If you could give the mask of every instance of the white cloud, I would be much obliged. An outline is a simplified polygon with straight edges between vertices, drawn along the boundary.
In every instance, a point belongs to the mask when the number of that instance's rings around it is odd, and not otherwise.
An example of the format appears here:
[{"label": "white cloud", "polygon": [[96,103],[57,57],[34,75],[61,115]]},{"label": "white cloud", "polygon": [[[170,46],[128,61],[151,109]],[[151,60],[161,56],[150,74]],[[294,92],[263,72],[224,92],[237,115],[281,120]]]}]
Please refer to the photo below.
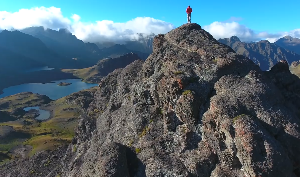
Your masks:
[{"label": "white cloud", "polygon": [[95,23],[86,24],[82,22],[77,22],[72,25],[72,33],[76,35],[79,38],[83,40],[92,42],[103,41],[108,41],[110,40],[115,41],[119,41],[135,39],[138,37],[137,33],[144,33],[148,34],[153,33],[157,34],[160,33],[165,33],[169,31],[175,27],[171,24],[163,21],[148,17],[138,17],[134,19],[123,23],[116,23],[112,21],[106,20],[98,21]]},{"label": "white cloud", "polygon": [[42,7],[35,7],[37,8],[25,9],[21,9],[17,12],[12,13],[4,11],[0,11],[0,29],[22,29],[27,27],[36,26],[43,26],[46,28],[56,29],[60,27],[68,28],[71,23],[71,21],[67,18],[62,15],[60,8],[52,7],[48,8]]},{"label": "white cloud", "polygon": [[288,35],[294,37],[300,38],[300,29],[296,29],[288,32],[270,33],[266,32],[257,32],[245,26],[240,24],[235,21],[228,20],[224,22],[214,22],[209,25],[203,27],[206,31],[210,32],[216,39],[223,38],[230,38],[231,36],[235,36],[239,37],[242,41],[250,41],[269,40],[270,42],[274,42],[280,38]]},{"label": "white cloud", "polygon": [[170,23],[148,17],[138,17],[124,23],[118,23],[111,21],[107,20],[97,21],[92,23],[88,23],[82,22],[80,16],[74,13],[70,18],[63,16],[60,8],[52,7],[47,8],[45,7],[37,7],[29,9],[22,9],[17,12],[12,12],[0,11],[0,29],[16,29],[20,30],[27,27],[38,26],[43,26],[46,28],[54,29],[56,30],[60,28],[66,28],[80,39],[86,41],[91,42],[110,41],[114,41],[116,42],[126,40],[134,39],[138,37],[137,33],[153,33],[157,34],[161,33],[165,33],[169,31],[175,27]]},{"label": "white cloud", "polygon": [[204,25],[204,29],[212,34],[216,39],[223,38],[225,37],[226,38],[233,36],[238,36],[242,40],[252,38],[253,35],[254,37],[254,33],[253,30],[250,29],[245,26],[238,24],[240,23],[234,22],[213,22],[212,24],[205,26]]},{"label": "white cloud", "polygon": [[81,17],[79,15],[75,14],[73,14],[71,18],[76,22],[78,22],[79,21]]}]

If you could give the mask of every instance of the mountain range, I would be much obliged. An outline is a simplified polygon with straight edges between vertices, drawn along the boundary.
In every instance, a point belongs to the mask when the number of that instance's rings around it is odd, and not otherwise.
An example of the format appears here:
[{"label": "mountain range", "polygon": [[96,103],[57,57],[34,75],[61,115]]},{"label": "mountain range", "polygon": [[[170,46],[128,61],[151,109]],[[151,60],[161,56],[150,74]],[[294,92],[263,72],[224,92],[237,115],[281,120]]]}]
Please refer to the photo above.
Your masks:
[{"label": "mountain range", "polygon": [[[129,40],[127,41],[123,41],[122,44],[124,46],[128,49],[145,53],[152,53],[152,46],[153,40],[155,36],[156,35],[152,33],[147,35],[146,34],[138,33],[136,35],[136,39]],[[107,42],[96,43],[97,45],[100,49],[107,48],[108,48],[116,44],[115,42],[111,42],[107,41]]]},{"label": "mountain range", "polygon": [[[7,87],[24,83],[33,82],[41,82],[42,78],[38,78],[39,74],[33,73],[24,73],[28,70],[46,66],[57,69],[54,71],[43,71],[41,76],[45,76],[46,73],[48,73],[47,79],[64,79],[67,77],[74,78],[67,74],[57,71],[61,69],[77,69],[90,67],[94,65],[100,60],[109,57],[118,57],[128,53],[135,52],[139,57],[139,58],[144,60],[149,56],[150,52],[147,47],[152,38],[141,39],[138,41],[128,41],[128,44],[114,44],[100,49],[95,43],[85,43],[77,38],[65,29],[56,30],[46,29],[42,27],[31,27],[18,31],[10,31],[4,30],[0,32],[0,81],[0,90]],[[135,51],[133,46],[138,46]]]},{"label": "mountain range", "polygon": [[[4,82],[0,82],[0,90],[6,87],[23,83],[42,81],[42,78],[38,79],[38,74],[24,74],[24,71],[45,66],[56,68],[56,71],[51,71],[43,72],[43,76],[49,75],[48,80],[70,77],[63,72],[59,72],[60,69],[80,69],[93,67],[100,60],[108,57],[113,58],[117,58],[132,52],[136,54],[140,59],[145,60],[152,52],[152,45],[155,34],[148,35],[142,34],[137,34],[136,40],[123,41],[121,45],[114,42],[96,43],[86,43],[82,41],[65,29],[56,30],[48,29],[44,29],[44,27],[32,27],[17,31],[10,31],[4,30],[0,32],[0,79]],[[300,39],[294,38],[287,36],[280,39],[273,44],[265,40],[249,43],[241,42],[238,37],[234,36],[230,38],[220,39],[217,41],[229,46],[239,54],[246,56],[256,63],[263,70],[268,70],[280,60],[285,60],[290,64],[300,61]],[[299,67],[291,67],[292,72],[300,76]]]},{"label": "mountain range", "polygon": [[[77,39],[77,37],[65,29],[61,29],[57,31],[50,29],[45,29],[42,27],[32,27],[21,30],[23,33],[31,35],[39,39],[50,49],[54,51],[59,54],[59,55],[70,59],[74,59],[78,61],[82,61],[88,63],[89,65],[93,65],[101,59],[106,57],[117,56],[132,52],[137,53],[141,58],[145,59],[152,52],[141,47],[142,45],[136,45],[140,47],[138,49],[132,47],[136,42],[141,43],[141,41],[131,41],[133,42],[127,41],[132,45],[124,45],[114,44],[104,48],[100,49],[96,44],[92,43],[85,43],[81,40]],[[144,40],[143,42],[148,42]]]},{"label": "mountain range", "polygon": [[275,43],[271,43],[267,40],[263,40],[258,42],[253,42],[249,43],[241,42],[239,38],[235,36],[234,36],[230,38],[219,39],[218,41],[224,44],[229,46],[239,54],[247,57],[252,60],[258,65],[259,65],[262,70],[268,70],[281,60],[286,60],[290,64],[295,61],[296,61],[300,60],[300,55],[295,53],[295,52],[288,50],[285,47],[287,46],[282,45],[283,47],[280,46]]},{"label": "mountain range", "polygon": [[[1,67],[6,68],[27,69],[31,67],[46,66],[57,68],[82,68],[92,66],[100,60],[106,57],[114,57],[133,52],[139,55],[141,59],[146,59],[151,52],[148,39],[147,38],[136,41],[128,41],[126,45],[114,44],[100,49],[95,43],[86,43],[76,38],[77,37],[64,29],[57,30],[45,29],[42,27],[31,27],[18,31],[11,31],[3,30],[0,34],[0,48],[2,57],[1,62]],[[152,43],[152,37],[149,42]]]},{"label": "mountain range", "polygon": [[[47,66],[57,68],[62,68],[71,69],[91,67],[100,60],[107,57],[117,57],[132,52],[137,54],[142,59],[146,59],[152,51],[152,46],[154,34],[147,35],[143,34],[137,34],[137,40],[125,41],[121,44],[117,44],[113,42],[99,43],[86,43],[80,40],[66,29],[55,30],[49,29],[44,29],[44,27],[31,27],[18,31],[11,31],[3,30],[0,34],[0,44],[1,56],[3,64],[0,67],[10,69],[14,69],[18,70],[41,66]],[[287,60],[290,65],[294,61],[300,60],[299,56],[300,48],[300,39],[294,38],[287,36],[273,43],[264,40],[262,41],[249,43],[241,42],[235,35],[234,37],[223,39],[219,39],[220,42],[229,46],[235,50],[238,53],[250,58],[264,70],[267,70],[280,60]],[[21,65],[17,63],[23,63]]]},{"label": "mountain range", "polygon": [[68,146],[58,147],[54,150],[44,151],[23,159],[13,161],[1,166],[0,173],[4,176],[28,176],[32,177],[45,176],[106,176],[115,177],[176,176],[226,177],[252,176],[293,177],[300,176],[300,79],[289,71],[288,62],[284,60],[278,61],[269,71],[264,71],[250,59],[237,53],[230,47],[219,42],[199,25],[194,23],[187,23],[165,34],[156,35],[153,41],[153,52],[145,61],[136,60],[124,68],[116,69],[101,80],[98,87],[86,99],[81,98],[75,102],[77,106],[86,105],[81,112],[80,120],[73,139]]},{"label": "mountain range", "polygon": [[[5,30],[0,33],[0,46],[2,49],[3,54],[8,57],[3,57],[2,62],[3,58],[6,62],[6,63],[17,68],[24,65],[24,68],[30,65],[34,65],[54,67],[68,67],[68,62],[66,58],[60,56],[56,53],[48,48],[41,40],[30,35],[25,34],[18,31],[9,31]],[[6,65],[2,65],[2,67],[6,67]],[[20,56],[20,61],[18,61]],[[71,59],[70,62],[71,64]]]}]

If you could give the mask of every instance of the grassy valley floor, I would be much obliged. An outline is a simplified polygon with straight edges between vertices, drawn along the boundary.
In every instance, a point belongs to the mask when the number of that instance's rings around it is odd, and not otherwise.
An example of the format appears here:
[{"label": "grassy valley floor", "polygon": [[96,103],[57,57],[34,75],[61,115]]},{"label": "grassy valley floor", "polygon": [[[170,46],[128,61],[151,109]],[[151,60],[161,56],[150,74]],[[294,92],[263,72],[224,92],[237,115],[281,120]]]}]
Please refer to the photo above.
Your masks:
[{"label": "grassy valley floor", "polygon": [[73,74],[74,76],[79,78],[83,81],[87,83],[98,83],[101,79],[104,76],[100,76],[98,71],[96,67],[94,66],[92,67],[80,69],[63,69],[62,72],[69,73]]},{"label": "grassy valley floor", "polygon": [[[47,100],[45,96],[41,97],[40,95],[29,93],[23,93],[7,97],[0,99],[0,109],[2,107],[1,111],[10,116],[11,119],[5,119],[8,121],[2,121],[0,124],[0,162],[4,163],[11,159],[16,159],[32,155],[43,150],[52,150],[59,146],[70,143],[75,133],[75,129],[78,123],[78,118],[82,111],[83,107],[78,105],[88,105],[93,97],[93,93],[97,90],[97,86],[89,89],[78,92],[54,101]],[[21,110],[26,107],[32,107],[34,106],[40,106],[41,109],[50,111],[51,115],[49,119],[42,121],[35,119],[36,115]],[[79,104],[85,100],[86,104]],[[16,110],[19,110],[18,114],[15,113]],[[6,109],[3,109],[4,105]]]},{"label": "grassy valley floor", "polygon": [[296,65],[298,66],[293,67],[295,66],[290,66],[290,69],[291,73],[299,77],[300,79],[300,65]]}]

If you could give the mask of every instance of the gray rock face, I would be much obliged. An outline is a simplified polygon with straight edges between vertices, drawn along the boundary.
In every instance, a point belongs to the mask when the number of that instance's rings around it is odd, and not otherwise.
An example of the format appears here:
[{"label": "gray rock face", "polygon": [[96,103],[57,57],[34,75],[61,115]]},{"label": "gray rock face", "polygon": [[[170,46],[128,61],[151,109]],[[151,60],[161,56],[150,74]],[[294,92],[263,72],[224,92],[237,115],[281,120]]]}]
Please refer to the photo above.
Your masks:
[{"label": "gray rock face", "polygon": [[101,80],[99,87],[88,109],[88,115],[83,115],[75,137],[62,159],[61,176],[73,177],[78,176],[178,176],[199,176],[204,177],[237,176],[258,176],[287,177],[300,176],[300,130],[299,125],[300,107],[299,96],[300,80],[289,72],[287,63],[283,61],[277,64],[269,72],[264,72],[250,60],[236,53],[229,47],[218,42],[198,25],[192,23],[183,25],[164,35],[159,35],[154,38],[153,45],[153,52],[145,62],[136,61],[124,68],[116,70]]},{"label": "gray rock face", "polygon": [[8,164],[0,166],[0,171],[1,177],[52,177],[56,177],[60,176],[61,172],[61,160],[63,157],[65,153],[66,149],[66,147],[60,147],[60,148],[50,152],[50,151],[39,152],[32,157],[30,158],[26,158],[16,161],[14,161]]}]

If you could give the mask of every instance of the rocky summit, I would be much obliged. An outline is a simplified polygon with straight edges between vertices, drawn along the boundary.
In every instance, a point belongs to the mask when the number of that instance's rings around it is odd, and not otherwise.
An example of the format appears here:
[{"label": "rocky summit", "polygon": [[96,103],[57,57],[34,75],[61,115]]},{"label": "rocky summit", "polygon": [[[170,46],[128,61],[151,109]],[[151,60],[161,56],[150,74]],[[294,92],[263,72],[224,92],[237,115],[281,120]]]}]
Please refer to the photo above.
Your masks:
[{"label": "rocky summit", "polygon": [[156,35],[153,42],[153,52],[145,62],[138,60],[124,68],[115,70],[106,77],[102,79],[91,103],[80,120],[74,139],[66,151],[58,150],[36,154],[28,160],[24,167],[24,160],[19,163],[15,162],[13,171],[11,165],[5,165],[0,168],[0,173],[6,176],[39,176],[94,177],[165,176],[170,177],[181,176],[220,177],[226,176],[249,177],[269,176],[274,177],[293,177],[300,176],[300,79],[290,73],[287,62],[283,61],[278,63],[269,71],[263,71],[249,59],[241,55],[236,54],[231,48],[217,41],[197,24],[192,23],[183,25],[165,34]]}]

